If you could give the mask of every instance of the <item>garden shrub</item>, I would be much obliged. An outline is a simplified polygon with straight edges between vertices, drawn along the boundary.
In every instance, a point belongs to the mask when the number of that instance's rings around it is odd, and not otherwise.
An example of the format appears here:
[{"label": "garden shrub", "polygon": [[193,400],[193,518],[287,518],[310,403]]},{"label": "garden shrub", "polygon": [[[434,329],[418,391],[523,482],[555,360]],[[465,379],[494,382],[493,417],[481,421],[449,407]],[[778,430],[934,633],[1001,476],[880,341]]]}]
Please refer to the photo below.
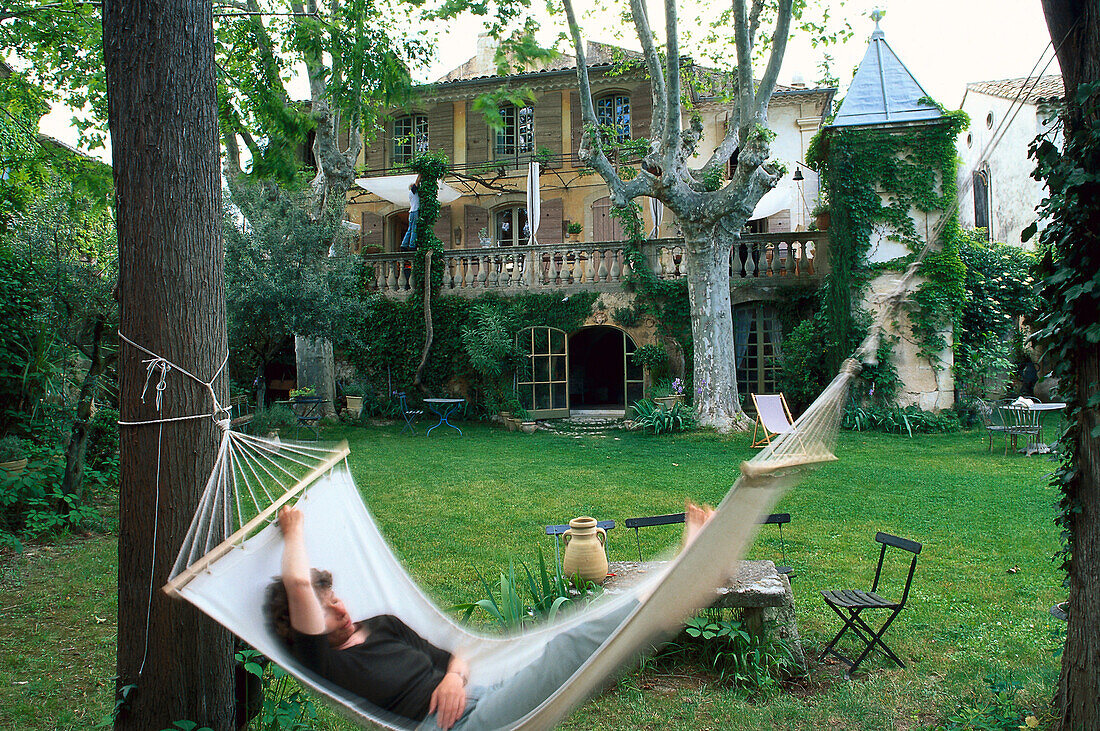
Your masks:
[{"label": "garden shrub", "polygon": [[671,409],[656,405],[653,401],[643,399],[633,404],[634,415],[633,422],[644,431],[652,431],[654,435],[669,434],[692,430],[698,425],[694,409],[678,402],[674,404]]},{"label": "garden shrub", "polygon": [[802,673],[789,646],[768,630],[762,638],[748,632],[743,621],[735,618],[724,618],[721,609],[711,609],[687,622],[683,631],[676,639],[663,646],[648,663],[662,664],[674,661],[696,663],[706,670],[717,673],[720,681],[752,691],[763,692],[777,689],[780,682]]},{"label": "garden shrub", "polygon": [[914,434],[941,433],[955,432],[961,429],[959,416],[955,411],[947,410],[937,413],[924,411],[913,405],[906,407],[882,405],[860,405],[851,399],[843,413],[841,428],[858,431],[882,431],[888,433],[906,434],[910,437]]}]

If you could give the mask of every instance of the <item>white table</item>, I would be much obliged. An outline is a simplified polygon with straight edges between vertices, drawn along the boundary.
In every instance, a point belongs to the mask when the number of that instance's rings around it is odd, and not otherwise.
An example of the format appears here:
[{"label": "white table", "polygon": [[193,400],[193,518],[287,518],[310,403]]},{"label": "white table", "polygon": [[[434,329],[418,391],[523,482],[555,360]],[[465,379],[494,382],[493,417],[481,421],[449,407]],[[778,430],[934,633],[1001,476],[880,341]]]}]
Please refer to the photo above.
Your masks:
[{"label": "white table", "polygon": [[[1008,404],[1000,407],[1008,418],[1004,420],[1010,431],[1012,446],[1016,449],[1016,438],[1021,432],[1026,434],[1029,429],[1035,429],[1035,443],[1029,442],[1022,451],[1027,456],[1050,453],[1053,448],[1041,441],[1042,429],[1040,419],[1042,412],[1060,411],[1066,408],[1067,404],[1063,402],[1052,402],[1044,403],[1034,402],[1026,405],[1018,405]],[[1028,412],[1027,418],[1023,416],[1022,412]],[[1013,433],[1013,427],[1019,431]]]}]

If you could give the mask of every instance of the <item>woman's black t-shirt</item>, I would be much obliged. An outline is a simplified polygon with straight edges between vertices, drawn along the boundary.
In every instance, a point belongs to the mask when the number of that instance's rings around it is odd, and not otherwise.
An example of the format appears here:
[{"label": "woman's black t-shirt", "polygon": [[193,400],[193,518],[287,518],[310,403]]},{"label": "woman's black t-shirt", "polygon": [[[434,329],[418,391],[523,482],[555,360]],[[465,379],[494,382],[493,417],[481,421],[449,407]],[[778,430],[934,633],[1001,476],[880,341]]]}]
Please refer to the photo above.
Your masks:
[{"label": "woman's black t-shirt", "polygon": [[383,615],[366,620],[359,625],[369,631],[364,643],[340,650],[330,647],[326,635],[308,635],[292,630],[291,651],[305,666],[330,681],[383,709],[416,721],[421,721],[427,716],[431,695],[444,676],[451,657],[450,653],[434,646],[419,636],[394,615]]}]

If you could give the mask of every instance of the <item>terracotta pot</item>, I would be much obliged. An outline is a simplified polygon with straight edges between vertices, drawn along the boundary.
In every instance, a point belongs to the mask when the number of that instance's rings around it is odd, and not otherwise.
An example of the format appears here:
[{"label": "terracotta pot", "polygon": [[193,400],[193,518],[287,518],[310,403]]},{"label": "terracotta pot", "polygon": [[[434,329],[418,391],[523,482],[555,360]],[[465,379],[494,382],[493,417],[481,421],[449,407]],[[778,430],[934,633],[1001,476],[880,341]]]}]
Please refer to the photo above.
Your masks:
[{"label": "terracotta pot", "polygon": [[566,576],[579,576],[584,580],[600,583],[605,579],[608,569],[608,563],[605,550],[606,538],[606,531],[598,526],[595,518],[584,516],[569,521],[570,528],[562,535],[564,546],[563,571]]},{"label": "terracotta pot", "polygon": [[531,421],[525,421],[520,423],[520,429],[523,433],[528,434],[533,434],[537,429],[537,422]]},{"label": "terracotta pot", "polygon": [[25,458],[22,459],[0,463],[0,472],[6,473],[6,476],[13,477],[20,475],[26,468],[29,461]]},{"label": "terracotta pot", "polygon": [[826,211],[818,214],[815,218],[815,222],[816,226],[819,231],[828,231],[831,221],[831,213]]}]

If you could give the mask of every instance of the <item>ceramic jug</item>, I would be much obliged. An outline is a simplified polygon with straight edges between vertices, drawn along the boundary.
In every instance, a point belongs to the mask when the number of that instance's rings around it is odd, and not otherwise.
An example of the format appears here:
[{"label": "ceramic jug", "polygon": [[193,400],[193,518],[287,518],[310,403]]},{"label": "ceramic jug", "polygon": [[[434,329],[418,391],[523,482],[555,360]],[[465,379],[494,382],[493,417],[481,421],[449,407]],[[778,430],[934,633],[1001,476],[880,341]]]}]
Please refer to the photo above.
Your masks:
[{"label": "ceramic jug", "polygon": [[563,572],[568,578],[578,574],[584,580],[599,583],[605,579],[608,571],[608,563],[605,551],[606,531],[598,526],[595,518],[584,516],[575,518],[569,522],[569,527],[562,536],[564,544]]}]

